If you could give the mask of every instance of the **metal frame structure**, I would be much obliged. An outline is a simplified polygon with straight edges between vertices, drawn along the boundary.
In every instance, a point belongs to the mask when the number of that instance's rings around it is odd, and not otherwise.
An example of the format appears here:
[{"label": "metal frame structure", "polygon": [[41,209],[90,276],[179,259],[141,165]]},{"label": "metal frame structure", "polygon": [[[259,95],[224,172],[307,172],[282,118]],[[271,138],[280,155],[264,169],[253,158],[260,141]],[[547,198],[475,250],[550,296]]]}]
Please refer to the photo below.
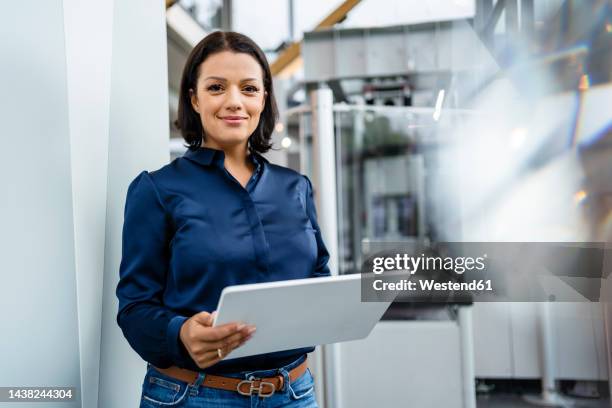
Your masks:
[{"label": "metal frame structure", "polygon": [[495,3],[494,0],[476,0],[476,12],[474,22],[475,27],[484,39],[492,39],[493,34],[503,12],[505,11],[505,20],[506,32],[513,34],[520,32],[527,33],[533,32],[534,26],[534,0],[497,0]]}]

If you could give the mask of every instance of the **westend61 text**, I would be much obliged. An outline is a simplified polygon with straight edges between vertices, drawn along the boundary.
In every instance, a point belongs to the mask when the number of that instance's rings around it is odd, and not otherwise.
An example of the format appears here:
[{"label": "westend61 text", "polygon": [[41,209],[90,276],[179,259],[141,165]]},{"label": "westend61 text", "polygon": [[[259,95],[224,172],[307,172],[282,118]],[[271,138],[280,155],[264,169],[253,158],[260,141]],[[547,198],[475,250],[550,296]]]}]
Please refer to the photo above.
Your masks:
[{"label": "westend61 text", "polygon": [[385,282],[381,279],[373,281],[373,288],[377,291],[433,291],[493,291],[491,280],[473,280],[469,282],[455,282],[451,281],[445,282],[438,282],[434,280],[429,280],[421,279],[417,282],[404,279],[397,282]]}]

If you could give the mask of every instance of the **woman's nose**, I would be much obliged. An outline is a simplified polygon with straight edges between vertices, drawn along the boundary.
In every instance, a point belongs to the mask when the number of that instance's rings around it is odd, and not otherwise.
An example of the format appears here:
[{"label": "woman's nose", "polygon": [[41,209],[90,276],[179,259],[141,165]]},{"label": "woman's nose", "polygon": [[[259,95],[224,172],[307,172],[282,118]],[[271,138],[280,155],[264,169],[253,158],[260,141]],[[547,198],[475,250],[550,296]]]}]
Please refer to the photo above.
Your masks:
[{"label": "woman's nose", "polygon": [[225,103],[225,108],[232,110],[238,110],[242,108],[241,95],[240,90],[235,87],[230,87],[226,93],[227,97]]}]

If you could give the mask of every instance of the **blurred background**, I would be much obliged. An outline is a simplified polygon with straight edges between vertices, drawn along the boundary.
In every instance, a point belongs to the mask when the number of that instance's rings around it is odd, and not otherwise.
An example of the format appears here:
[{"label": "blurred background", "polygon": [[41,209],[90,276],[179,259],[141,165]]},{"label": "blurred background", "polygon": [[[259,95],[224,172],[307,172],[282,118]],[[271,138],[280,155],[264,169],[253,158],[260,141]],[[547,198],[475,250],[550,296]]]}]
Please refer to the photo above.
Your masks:
[{"label": "blurred background", "polygon": [[[250,36],[265,51],[271,66],[280,114],[268,159],[312,177],[319,217],[334,274],[359,273],[367,250],[378,244],[401,242],[429,246],[448,241],[501,242],[612,242],[612,0],[253,0],[107,1],[52,0],[44,2],[6,2],[0,27],[0,70],[3,159],[1,163],[2,208],[0,314],[2,324],[0,386],[75,386],[79,401],[56,406],[103,407],[137,406],[146,364],[130,349],[115,321],[122,218],[127,185],[142,169],[155,170],[187,150],[173,123],[177,116],[179,84],[184,63],[193,46],[213,30],[234,30]],[[368,339],[318,348],[310,358],[320,405],[328,408],[393,407],[509,407],[548,406],[609,407],[612,363],[612,259],[605,259],[596,303],[571,287],[574,302],[394,303]]]}]

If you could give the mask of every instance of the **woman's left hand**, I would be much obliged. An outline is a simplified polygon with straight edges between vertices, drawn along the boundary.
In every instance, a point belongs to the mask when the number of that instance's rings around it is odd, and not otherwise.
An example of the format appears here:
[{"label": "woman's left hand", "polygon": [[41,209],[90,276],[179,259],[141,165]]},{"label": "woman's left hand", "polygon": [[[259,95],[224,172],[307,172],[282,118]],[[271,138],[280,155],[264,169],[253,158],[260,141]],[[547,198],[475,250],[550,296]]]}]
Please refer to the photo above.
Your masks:
[{"label": "woman's left hand", "polygon": [[211,327],[214,321],[214,315],[207,312],[201,312],[196,314],[184,322],[180,330],[180,338],[191,357],[200,368],[204,369],[217,363],[234,349],[240,346],[250,339],[256,327],[236,322],[230,323],[215,327]]}]

